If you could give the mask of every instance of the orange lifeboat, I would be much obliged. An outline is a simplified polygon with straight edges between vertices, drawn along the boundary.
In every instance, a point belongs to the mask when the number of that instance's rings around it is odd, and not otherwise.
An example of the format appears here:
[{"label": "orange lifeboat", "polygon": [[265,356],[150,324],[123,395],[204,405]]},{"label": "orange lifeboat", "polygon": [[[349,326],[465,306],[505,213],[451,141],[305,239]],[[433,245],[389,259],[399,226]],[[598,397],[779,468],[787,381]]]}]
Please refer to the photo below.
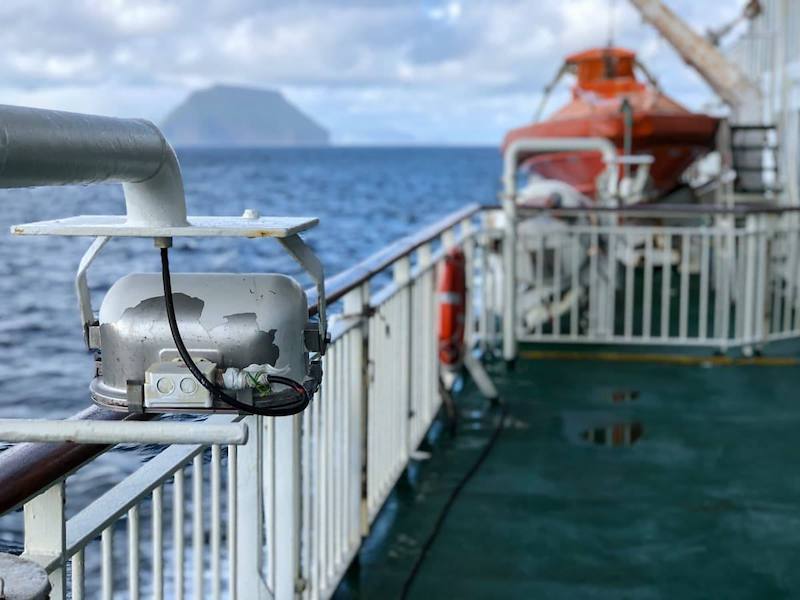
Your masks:
[{"label": "orange lifeboat", "polygon": [[[503,143],[504,148],[519,138],[540,137],[603,137],[609,139],[622,155],[626,128],[623,104],[626,100],[632,110],[631,153],[651,155],[655,159],[650,171],[653,190],[657,196],[670,192],[679,185],[681,176],[687,167],[714,147],[718,119],[704,114],[693,113],[661,92],[652,81],[646,84],[636,79],[635,67],[640,66],[633,51],[617,48],[594,49],[568,56],[562,71],[578,77],[572,93],[572,101],[545,120],[509,131]],[[524,159],[525,166],[545,178],[564,181],[590,197],[596,195],[595,182],[604,167],[601,157],[593,152],[565,152],[561,153],[540,153]]]}]

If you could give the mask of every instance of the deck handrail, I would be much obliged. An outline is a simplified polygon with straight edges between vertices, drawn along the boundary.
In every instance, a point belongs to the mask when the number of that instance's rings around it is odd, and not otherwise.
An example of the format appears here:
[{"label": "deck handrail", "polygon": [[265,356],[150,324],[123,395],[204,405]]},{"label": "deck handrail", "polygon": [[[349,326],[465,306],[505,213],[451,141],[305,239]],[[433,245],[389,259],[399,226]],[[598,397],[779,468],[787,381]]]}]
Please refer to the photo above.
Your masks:
[{"label": "deck handrail", "polygon": [[[23,443],[15,445],[0,454],[0,515],[10,512],[57,481],[67,476],[109,449],[110,445],[79,444],[70,442],[63,443]],[[90,405],[68,418],[78,420],[101,420],[105,421],[138,420],[151,417],[151,415],[136,415],[102,408],[96,405]]]},{"label": "deck handrail", "polygon": [[764,215],[779,216],[791,213],[800,213],[800,206],[790,206],[774,204],[755,204],[711,205],[680,203],[662,203],[657,204],[639,204],[627,206],[603,206],[599,205],[578,207],[557,207],[518,205],[517,209],[518,216],[522,217],[532,214],[546,213],[555,216],[578,216],[588,214],[610,214],[627,217],[685,217],[689,218],[701,216],[732,216],[743,217],[755,215]]},{"label": "deck handrail", "polygon": [[[112,446],[70,443],[24,443],[16,445],[0,454],[0,516],[11,511],[104,452]],[[328,303],[338,300],[399,260],[458,224],[484,210],[480,204],[474,203],[449,214],[419,231],[401,238],[371,255],[356,265],[327,279],[326,284]],[[153,415],[133,415],[124,412],[105,409],[91,405],[68,418],[86,420],[112,420],[152,418]],[[312,288],[307,291],[309,298],[309,313],[312,317],[317,311],[316,290]]]},{"label": "deck handrail", "polygon": [[[472,203],[447,215],[439,220],[416,232],[403,237],[382,248],[359,263],[331,277],[326,280],[326,295],[329,303],[335,302],[396,262],[400,259],[410,254],[423,245],[437,238],[441,233],[470,218],[483,210],[483,206],[477,203]],[[310,311],[312,317],[316,312],[315,294],[313,290],[308,290]]]}]

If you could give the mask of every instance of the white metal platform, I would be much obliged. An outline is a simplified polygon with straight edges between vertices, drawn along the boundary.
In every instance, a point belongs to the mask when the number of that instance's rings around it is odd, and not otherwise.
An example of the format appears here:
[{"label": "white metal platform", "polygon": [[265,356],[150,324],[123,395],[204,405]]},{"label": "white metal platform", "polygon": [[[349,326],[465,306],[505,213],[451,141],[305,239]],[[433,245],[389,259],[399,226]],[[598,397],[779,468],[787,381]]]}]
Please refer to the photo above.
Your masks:
[{"label": "white metal platform", "polygon": [[318,224],[318,218],[302,217],[260,217],[256,218],[217,216],[187,217],[190,227],[161,227],[129,225],[124,215],[85,215],[66,218],[11,226],[11,233],[15,235],[36,235],[132,237],[246,237],[250,238],[265,237],[285,238],[309,229]]}]

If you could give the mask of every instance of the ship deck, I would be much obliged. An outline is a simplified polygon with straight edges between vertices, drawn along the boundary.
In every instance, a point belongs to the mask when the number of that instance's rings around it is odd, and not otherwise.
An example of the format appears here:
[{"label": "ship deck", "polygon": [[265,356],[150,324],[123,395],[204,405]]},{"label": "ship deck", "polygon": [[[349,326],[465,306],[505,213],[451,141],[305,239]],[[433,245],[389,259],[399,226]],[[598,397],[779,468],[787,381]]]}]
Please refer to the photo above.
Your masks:
[{"label": "ship deck", "polygon": [[[676,359],[649,351],[613,352],[525,347],[513,372],[498,363],[488,366],[508,410],[504,429],[487,460],[456,500],[412,587],[411,598],[546,598],[776,597],[800,588],[800,576],[793,559],[800,544],[800,519],[798,515],[800,444],[796,443],[800,421],[798,346],[774,345],[768,356],[747,360],[729,360],[698,351]],[[404,581],[451,491],[477,458],[498,420],[498,409],[490,409],[475,389],[469,386],[458,395],[460,419],[455,437],[440,420],[431,431],[432,458],[413,464],[387,501],[355,564],[337,592],[336,598],[398,598]]]}]

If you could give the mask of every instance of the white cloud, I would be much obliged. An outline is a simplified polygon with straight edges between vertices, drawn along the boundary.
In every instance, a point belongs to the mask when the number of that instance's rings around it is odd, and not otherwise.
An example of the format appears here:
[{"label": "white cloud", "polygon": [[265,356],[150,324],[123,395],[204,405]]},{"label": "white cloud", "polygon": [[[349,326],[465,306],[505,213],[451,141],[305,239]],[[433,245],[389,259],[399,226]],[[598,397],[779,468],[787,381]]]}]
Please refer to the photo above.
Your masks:
[{"label": "white cloud", "polygon": [[427,9],[427,13],[430,18],[437,21],[443,21],[449,23],[453,23],[458,20],[462,13],[462,6],[460,2],[454,1],[450,1],[443,4],[433,6]]},{"label": "white cloud", "polygon": [[119,34],[128,34],[151,35],[155,33],[168,31],[172,27],[176,25],[180,16],[177,6],[171,2],[161,2],[157,0],[85,0],[86,9],[103,19]]},{"label": "white cloud", "polygon": [[[61,2],[5,0],[0,5],[0,20],[15,24],[0,31],[0,101],[159,119],[190,90],[218,82],[280,88],[332,130],[336,139],[347,141],[401,140],[495,143],[506,129],[530,118],[540,91],[566,54],[606,42],[608,31],[607,0],[384,0],[301,1],[290,3],[279,0],[67,0]],[[638,49],[667,91],[697,107],[711,97],[706,88],[623,0],[618,1],[614,25],[618,43]],[[670,0],[670,5],[699,29],[723,22],[738,11],[740,0],[719,0],[712,12],[701,2]]]},{"label": "white cloud", "polygon": [[96,67],[95,56],[89,52],[82,52],[78,54],[69,54],[57,55],[40,52],[22,52],[11,50],[6,57],[7,63],[19,73],[34,78],[49,78],[55,80],[66,80],[83,79],[84,75]]}]

